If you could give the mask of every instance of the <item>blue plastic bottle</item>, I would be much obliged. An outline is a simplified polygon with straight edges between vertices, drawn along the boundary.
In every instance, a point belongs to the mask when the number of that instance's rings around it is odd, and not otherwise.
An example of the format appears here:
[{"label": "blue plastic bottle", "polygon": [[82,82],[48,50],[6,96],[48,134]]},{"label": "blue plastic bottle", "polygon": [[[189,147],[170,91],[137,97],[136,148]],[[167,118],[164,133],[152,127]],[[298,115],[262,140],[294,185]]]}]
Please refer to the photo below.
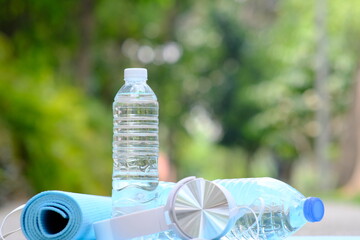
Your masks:
[{"label": "blue plastic bottle", "polygon": [[[318,222],[323,218],[324,212],[324,206],[322,201],[318,198],[312,197],[306,198],[298,191],[284,182],[271,178],[249,178],[247,179],[235,179],[215,180],[215,182],[223,186],[232,193],[238,206],[247,206],[251,208],[253,212],[249,211],[245,212],[237,221],[235,225],[232,229],[223,239],[252,239],[256,237],[259,239],[274,240],[283,239],[291,235],[301,228],[306,222]],[[256,220],[254,213],[257,215],[258,225],[254,224]]]},{"label": "blue plastic bottle", "polygon": [[[289,185],[281,181],[271,178],[244,178],[240,179],[231,179],[215,180],[215,182],[223,186],[230,191],[236,202],[239,207],[243,206],[251,208],[251,211],[245,208],[243,213],[229,233],[222,240],[247,239],[276,240],[284,239],[299,230],[302,226],[308,222],[318,222],[323,218],[324,212],[324,206],[322,201],[318,198],[312,197],[306,198],[298,191]],[[175,184],[160,182],[159,186],[161,190],[158,201],[159,205],[165,205],[170,190]],[[159,239],[169,239],[176,240],[181,239],[172,231],[168,231],[159,234]]]}]

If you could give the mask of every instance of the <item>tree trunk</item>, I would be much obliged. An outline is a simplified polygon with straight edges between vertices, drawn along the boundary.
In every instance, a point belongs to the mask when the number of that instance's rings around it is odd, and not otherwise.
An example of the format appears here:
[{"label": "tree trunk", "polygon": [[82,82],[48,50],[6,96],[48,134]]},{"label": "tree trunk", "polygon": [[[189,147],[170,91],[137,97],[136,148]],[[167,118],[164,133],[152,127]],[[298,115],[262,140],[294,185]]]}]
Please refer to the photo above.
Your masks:
[{"label": "tree trunk", "polygon": [[85,92],[90,93],[91,91],[91,81],[90,83],[91,75],[92,64],[91,57],[91,48],[93,36],[94,28],[94,18],[93,14],[94,4],[93,0],[82,0],[79,5],[80,10],[79,17],[79,49],[77,55],[77,61],[75,65],[76,67],[75,72],[76,80],[78,84]]},{"label": "tree trunk", "polygon": [[360,128],[359,124],[360,116],[360,65],[356,76],[355,85],[354,91],[355,91],[353,104],[348,122],[346,132],[346,137],[344,138],[343,149],[343,158],[341,159],[340,166],[342,170],[342,174],[340,176],[340,183],[346,182],[348,180],[344,188],[347,193],[354,194],[360,192],[360,134]]},{"label": "tree trunk", "polygon": [[322,190],[328,190],[331,186],[331,179],[325,176],[329,176],[328,145],[329,147],[329,96],[327,88],[328,69],[327,50],[327,33],[326,28],[327,18],[327,7],[326,0],[318,0],[316,3],[316,20],[315,18],[317,37],[317,49],[315,67],[316,80],[315,83],[315,88],[318,98],[318,104],[316,114],[316,120],[318,128],[318,135],[316,139],[315,146],[316,158],[318,162],[319,176],[319,182]]}]

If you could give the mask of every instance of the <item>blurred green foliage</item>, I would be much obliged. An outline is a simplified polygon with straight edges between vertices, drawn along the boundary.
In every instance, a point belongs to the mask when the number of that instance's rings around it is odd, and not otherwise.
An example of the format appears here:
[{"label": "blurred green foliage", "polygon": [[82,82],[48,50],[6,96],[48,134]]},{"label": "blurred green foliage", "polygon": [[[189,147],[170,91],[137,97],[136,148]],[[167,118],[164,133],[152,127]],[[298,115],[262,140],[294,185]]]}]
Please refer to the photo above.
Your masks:
[{"label": "blurred green foliage", "polygon": [[[81,191],[107,193],[105,186],[110,183],[107,178],[102,177],[110,174],[110,169],[105,164],[111,157],[111,129],[109,112],[97,101],[86,96],[80,91],[73,87],[55,83],[55,76],[49,71],[42,69],[36,74],[29,75],[17,72],[12,65],[2,64],[1,70],[2,78],[0,85],[0,93],[1,123],[6,127],[11,144],[1,148],[9,148],[1,158],[6,158],[6,154],[10,154],[26,178],[36,190],[55,189],[67,189],[75,191]],[[4,189],[13,187],[5,184]]]},{"label": "blurred green foliage", "polygon": [[[268,175],[286,180],[300,179],[297,168],[313,173],[314,143],[317,132],[314,113],[318,107],[314,87],[314,55],[316,44],[314,21],[315,1],[243,1],[239,0],[197,1],[153,1],[85,0],[77,1],[17,0],[0,0],[0,180],[3,196],[27,189],[34,192],[51,189],[104,194],[110,193],[112,164],[111,153],[112,120],[111,107],[113,97],[122,84],[123,69],[127,67],[146,67],[149,71],[149,84],[157,94],[160,104],[160,126],[161,148],[177,168],[178,178],[190,175],[202,176],[209,179]],[[331,100],[332,143],[328,159],[335,161],[339,158],[342,119],[348,110],[355,71],[358,64],[360,25],[360,6],[339,0],[328,1],[328,32],[330,73],[328,84]]]}]

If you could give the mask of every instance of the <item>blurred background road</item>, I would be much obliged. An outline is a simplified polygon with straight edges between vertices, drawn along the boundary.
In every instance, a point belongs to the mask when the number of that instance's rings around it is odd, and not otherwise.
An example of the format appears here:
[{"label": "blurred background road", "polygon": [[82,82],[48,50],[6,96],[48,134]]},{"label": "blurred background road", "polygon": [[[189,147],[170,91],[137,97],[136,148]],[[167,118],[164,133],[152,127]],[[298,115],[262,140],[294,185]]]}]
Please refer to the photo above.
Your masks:
[{"label": "blurred background road", "polygon": [[331,202],[325,202],[326,211],[323,219],[320,223],[307,224],[294,235],[308,235],[310,236],[315,235],[330,236],[334,235],[341,236],[360,236],[360,206],[352,204],[348,204],[335,202],[329,201]]}]

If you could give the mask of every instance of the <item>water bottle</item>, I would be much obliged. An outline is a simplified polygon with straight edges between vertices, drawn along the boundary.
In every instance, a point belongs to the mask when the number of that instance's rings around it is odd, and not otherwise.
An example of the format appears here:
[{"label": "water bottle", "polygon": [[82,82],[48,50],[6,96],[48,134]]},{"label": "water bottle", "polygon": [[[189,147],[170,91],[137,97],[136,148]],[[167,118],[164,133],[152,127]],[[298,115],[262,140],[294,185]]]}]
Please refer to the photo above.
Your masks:
[{"label": "water bottle", "polygon": [[243,215],[237,221],[235,225],[227,235],[221,239],[237,239],[259,239],[274,240],[283,239],[298,231],[306,222],[317,222],[321,220],[324,214],[324,205],[320,199],[312,197],[306,198],[298,191],[284,182],[271,178],[247,178],[243,179],[235,179],[215,180],[215,182],[223,186],[232,193],[238,206],[248,206],[253,211],[245,211]]},{"label": "water bottle", "polygon": [[159,108],[157,98],[153,91],[147,84],[147,70],[143,68],[129,68],[124,70],[124,77],[125,83],[117,93],[113,105],[113,160],[112,197],[113,207],[112,213],[113,217],[129,213],[140,210],[148,209],[156,206],[158,179],[158,154],[159,150],[158,131],[158,116]]},{"label": "water bottle", "polygon": [[[231,193],[239,207],[245,207],[242,213],[231,230],[222,240],[246,239],[277,240],[286,238],[294,233],[302,227],[306,222],[317,222],[321,220],[324,214],[324,206],[322,202],[319,198],[312,197],[306,198],[298,191],[284,182],[271,178],[241,178],[239,179],[226,179],[213,181],[225,187]],[[168,190],[176,184],[160,182],[160,186],[162,190],[159,196],[159,205],[165,205],[170,191]],[[167,231],[159,234],[159,239],[166,239],[177,240],[181,239],[172,231]]]}]

